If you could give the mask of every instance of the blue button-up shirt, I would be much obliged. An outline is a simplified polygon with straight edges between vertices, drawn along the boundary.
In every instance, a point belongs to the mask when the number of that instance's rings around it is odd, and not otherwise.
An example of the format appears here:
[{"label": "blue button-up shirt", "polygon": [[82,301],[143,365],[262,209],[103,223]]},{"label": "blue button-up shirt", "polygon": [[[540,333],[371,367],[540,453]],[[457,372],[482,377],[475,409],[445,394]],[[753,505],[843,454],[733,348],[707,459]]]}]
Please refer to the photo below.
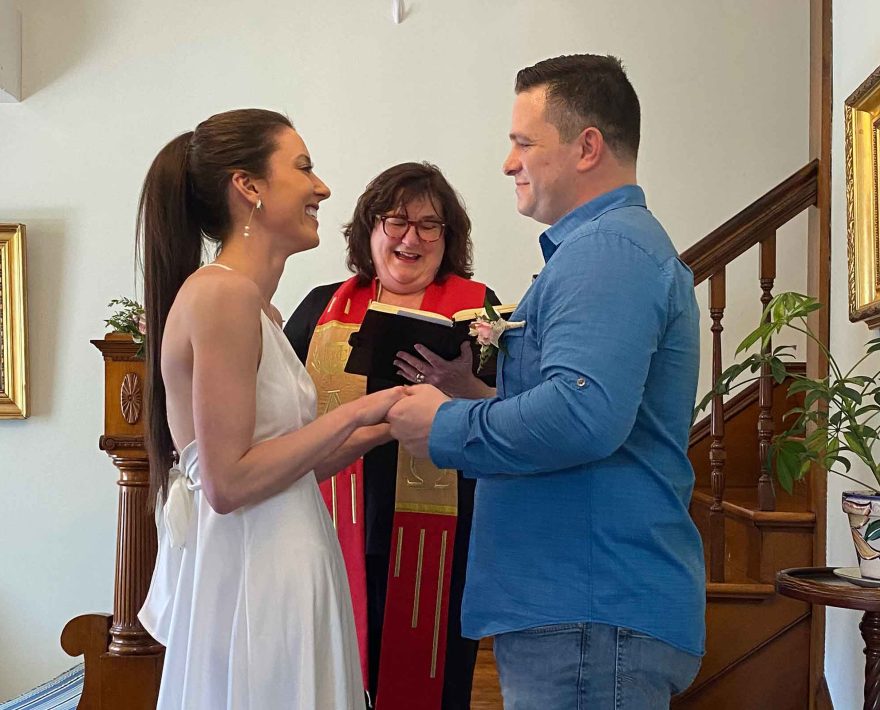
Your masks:
[{"label": "blue button-up shirt", "polygon": [[451,400],[440,407],[430,432],[430,455],[437,466],[461,470],[478,479],[462,616],[463,635],[475,638],[551,624],[586,621],[629,627],[697,655],[704,651],[705,575],[701,540],[687,509],[695,476],[686,454],[698,376],[699,320],[691,271],[681,262],[666,232],[646,207],[642,188],[627,184],[574,209],[540,236],[546,264],[510,319],[525,322],[525,328],[505,332],[499,363],[498,397],[486,400]]}]

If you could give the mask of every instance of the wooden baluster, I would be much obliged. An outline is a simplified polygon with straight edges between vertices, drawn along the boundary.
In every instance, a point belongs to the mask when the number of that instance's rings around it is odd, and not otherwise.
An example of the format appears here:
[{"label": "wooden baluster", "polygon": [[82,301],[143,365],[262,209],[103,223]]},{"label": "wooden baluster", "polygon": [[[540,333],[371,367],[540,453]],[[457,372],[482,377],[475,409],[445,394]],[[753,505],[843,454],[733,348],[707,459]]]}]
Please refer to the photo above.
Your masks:
[{"label": "wooden baluster", "polygon": [[[762,366],[759,388],[759,409],[758,428],[760,476],[758,483],[758,508],[763,511],[775,510],[776,497],[768,461],[768,454],[774,431],[774,423],[772,413],[774,384],[768,365]],[[775,233],[760,243],[760,254],[759,267],[762,309],[770,302],[776,275],[776,237]],[[768,352],[773,348],[769,339],[764,352]]]},{"label": "wooden baluster", "polygon": [[[717,395],[712,398],[711,411],[711,444],[709,453],[711,473],[711,484],[713,499],[709,512],[709,566],[710,582],[724,582],[725,550],[725,524],[722,504],[725,485],[724,467],[726,458],[724,439],[724,403],[722,395]],[[725,279],[725,271],[723,268],[709,278],[709,306],[712,323],[711,330],[713,335],[712,350],[712,378],[713,384],[717,382],[722,372],[721,334],[724,328],[721,323],[724,314],[726,294]]]}]

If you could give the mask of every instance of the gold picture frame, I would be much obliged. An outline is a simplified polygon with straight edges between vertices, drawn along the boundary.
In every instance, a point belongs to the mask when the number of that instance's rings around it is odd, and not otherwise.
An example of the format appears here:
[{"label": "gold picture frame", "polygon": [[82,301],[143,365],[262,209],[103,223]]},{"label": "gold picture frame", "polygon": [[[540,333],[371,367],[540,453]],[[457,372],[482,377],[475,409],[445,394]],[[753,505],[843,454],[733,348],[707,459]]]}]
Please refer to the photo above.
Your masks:
[{"label": "gold picture frame", "polygon": [[878,151],[880,147],[880,66],[845,100],[845,155],[849,284],[849,316],[851,321],[865,321],[869,328],[880,327],[880,226],[877,221],[880,210],[878,180]]},{"label": "gold picture frame", "polygon": [[0,224],[0,419],[25,419],[28,415],[28,349],[25,224]]}]

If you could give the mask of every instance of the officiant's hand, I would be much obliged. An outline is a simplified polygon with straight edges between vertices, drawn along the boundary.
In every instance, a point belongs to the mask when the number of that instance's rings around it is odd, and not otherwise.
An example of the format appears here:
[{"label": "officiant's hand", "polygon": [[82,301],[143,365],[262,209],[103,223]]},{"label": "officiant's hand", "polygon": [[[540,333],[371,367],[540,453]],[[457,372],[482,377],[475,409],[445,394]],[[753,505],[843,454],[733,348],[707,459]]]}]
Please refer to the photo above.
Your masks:
[{"label": "officiant's hand", "polygon": [[388,420],[391,425],[391,435],[395,438],[416,458],[429,459],[428,440],[434,417],[440,406],[450,399],[436,388],[429,385],[420,385],[406,388],[406,396],[399,400],[388,412]]},{"label": "officiant's hand", "polygon": [[473,399],[485,398],[495,396],[495,389],[487,385],[473,375],[473,352],[469,340],[462,343],[459,357],[452,360],[445,360],[423,345],[414,346],[421,358],[402,351],[397,353],[397,358],[394,362],[401,376],[416,384],[431,384],[450,397]]}]

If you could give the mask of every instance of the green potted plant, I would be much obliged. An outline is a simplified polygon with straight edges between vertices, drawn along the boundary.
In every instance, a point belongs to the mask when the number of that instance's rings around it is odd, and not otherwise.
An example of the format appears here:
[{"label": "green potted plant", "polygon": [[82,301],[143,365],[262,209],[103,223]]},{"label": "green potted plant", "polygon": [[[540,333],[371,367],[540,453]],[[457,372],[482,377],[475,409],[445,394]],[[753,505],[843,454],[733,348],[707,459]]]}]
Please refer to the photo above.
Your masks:
[{"label": "green potted plant", "polygon": [[[845,372],[829,350],[815,335],[807,324],[807,315],[823,306],[816,299],[796,292],[784,292],[773,298],[762,312],[760,325],[738,345],[736,357],[757,345],[758,351],[728,367],[695,409],[695,417],[707,408],[714,396],[726,394],[759,378],[765,365],[776,384],[790,379],[789,396],[803,394],[803,405],[789,410],[784,417],[786,428],[775,435],[768,452],[769,465],[786,491],[791,492],[794,482],[803,478],[814,464],[854,482],[860,488],[843,493],[843,509],[847,514],[859,562],[859,574],[845,570],[835,570],[855,582],[880,587],[880,468],[874,450],[880,436],[875,419],[880,411],[880,370],[872,369],[871,374],[855,373],[880,347],[880,337],[866,342],[864,355]],[[771,338],[786,329],[798,332],[815,343],[828,359],[829,375],[822,379],[811,378],[788,367],[795,358],[793,345],[771,346]],[[849,475],[853,460],[860,460],[872,473],[878,487],[871,487]],[[752,376],[738,380],[745,372]]]},{"label": "green potted plant", "polygon": [[109,318],[105,319],[105,323],[113,333],[129,335],[135,343],[139,345],[137,357],[143,357],[145,345],[146,321],[143,306],[134,300],[125,297],[111,300],[107,306],[111,308],[116,305],[117,309]]}]

